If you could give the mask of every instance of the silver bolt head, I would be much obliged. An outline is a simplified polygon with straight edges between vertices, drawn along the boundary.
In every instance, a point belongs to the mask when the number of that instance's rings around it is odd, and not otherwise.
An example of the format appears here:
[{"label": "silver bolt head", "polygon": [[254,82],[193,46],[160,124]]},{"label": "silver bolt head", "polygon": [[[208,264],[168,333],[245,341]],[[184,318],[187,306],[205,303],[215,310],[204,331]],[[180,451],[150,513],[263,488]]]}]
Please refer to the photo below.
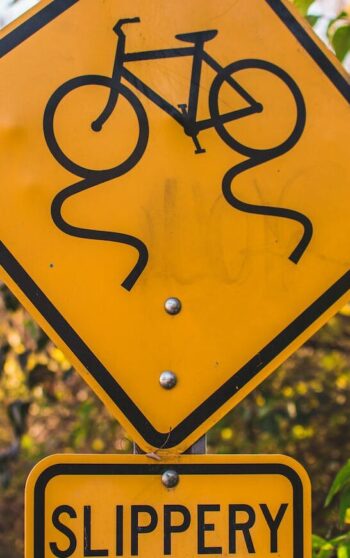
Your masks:
[{"label": "silver bolt head", "polygon": [[163,473],[161,478],[163,485],[167,488],[173,488],[178,484],[179,480],[179,476],[177,472],[173,470],[168,470]]},{"label": "silver bolt head", "polygon": [[175,374],[171,371],[163,371],[160,376],[159,381],[160,385],[165,389],[169,390],[173,388],[177,383],[177,378]]},{"label": "silver bolt head", "polygon": [[182,306],[181,302],[178,298],[174,297],[170,297],[165,301],[164,306],[167,313],[171,315],[175,315],[179,313],[180,313]]}]

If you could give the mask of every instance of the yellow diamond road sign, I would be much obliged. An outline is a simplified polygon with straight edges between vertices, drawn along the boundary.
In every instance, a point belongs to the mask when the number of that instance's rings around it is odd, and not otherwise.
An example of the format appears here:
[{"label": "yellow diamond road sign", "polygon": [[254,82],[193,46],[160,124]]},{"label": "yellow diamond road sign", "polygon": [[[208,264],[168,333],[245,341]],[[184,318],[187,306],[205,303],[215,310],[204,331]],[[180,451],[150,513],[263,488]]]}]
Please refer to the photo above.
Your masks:
[{"label": "yellow diamond road sign", "polygon": [[[56,455],[44,460],[35,467],[28,480],[26,488],[26,558],[76,558],[84,556],[162,557],[171,555],[175,558],[215,555],[264,558],[278,556],[285,558],[311,558],[311,517],[310,484],[306,473],[298,463],[284,456],[182,456],[156,463],[145,456],[89,456]],[[161,479],[171,474],[178,482],[171,488],[164,485]]]},{"label": "yellow diamond road sign", "polygon": [[[347,300],[350,283],[350,222],[349,218],[350,174],[348,147],[350,89],[346,75],[286,0],[206,0],[176,3],[157,0],[89,0],[55,0],[42,3],[2,32],[0,72],[1,276],[67,356],[143,449],[162,448],[183,451],[254,388],[319,327]],[[169,314],[163,304],[174,296],[182,305]]]}]

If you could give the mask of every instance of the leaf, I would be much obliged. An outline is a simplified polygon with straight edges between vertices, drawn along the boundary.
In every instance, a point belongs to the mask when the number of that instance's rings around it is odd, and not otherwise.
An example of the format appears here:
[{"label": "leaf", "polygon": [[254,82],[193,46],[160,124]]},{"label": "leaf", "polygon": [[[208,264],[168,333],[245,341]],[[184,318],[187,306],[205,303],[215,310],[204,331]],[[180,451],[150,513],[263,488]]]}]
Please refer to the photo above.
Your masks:
[{"label": "leaf", "polygon": [[340,499],[339,510],[339,519],[341,523],[345,522],[346,513],[347,511],[350,507],[350,486],[346,491],[342,492]]},{"label": "leaf", "polygon": [[317,550],[327,543],[326,539],[323,538],[317,535],[313,534],[312,537],[312,545],[313,549]]},{"label": "leaf", "polygon": [[343,61],[350,49],[350,25],[345,25],[338,28],[333,35],[332,42],[336,55],[340,61]]},{"label": "leaf", "polygon": [[317,15],[307,15],[306,18],[308,22],[309,22],[311,26],[313,26],[317,23],[321,16]]},{"label": "leaf", "polygon": [[317,558],[332,558],[334,550],[334,546],[333,546],[329,543],[325,543],[327,544],[323,545],[320,551],[317,556]]},{"label": "leaf", "polygon": [[335,26],[334,25],[335,23],[345,19],[347,18],[347,16],[346,12],[342,11],[334,18],[330,19],[330,20],[327,27],[327,37],[331,40],[334,33],[337,27]]},{"label": "leaf", "polygon": [[336,547],[340,545],[341,544],[349,544],[349,535],[347,534],[342,534],[344,535],[340,535],[333,538],[328,541],[332,546]]},{"label": "leaf", "polygon": [[325,504],[326,508],[331,502],[336,494],[344,488],[348,483],[350,486],[350,460],[348,460],[344,466],[340,470],[336,476],[332,484],[326,499]]},{"label": "leaf", "polygon": [[301,13],[301,14],[305,16],[306,15],[309,8],[313,2],[315,0],[294,0],[294,3]]},{"label": "leaf", "polygon": [[350,558],[350,549],[349,545],[341,544],[337,549],[337,558]]}]

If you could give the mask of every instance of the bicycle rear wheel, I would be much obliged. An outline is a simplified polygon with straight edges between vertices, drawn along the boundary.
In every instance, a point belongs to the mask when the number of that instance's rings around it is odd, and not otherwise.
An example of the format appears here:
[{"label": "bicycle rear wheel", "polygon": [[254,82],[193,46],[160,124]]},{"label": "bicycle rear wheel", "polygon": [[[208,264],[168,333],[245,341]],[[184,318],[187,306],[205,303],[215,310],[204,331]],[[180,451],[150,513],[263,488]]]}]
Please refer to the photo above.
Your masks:
[{"label": "bicycle rear wheel", "polygon": [[[55,128],[55,118],[57,110],[60,106],[62,101],[75,91],[87,91],[91,86],[105,89],[107,94],[113,85],[112,79],[101,75],[84,75],[72,79],[61,85],[52,95],[47,104],[44,115],[44,133],[47,144],[51,152],[58,162],[65,168],[74,174],[86,178],[91,177],[98,178],[102,181],[107,180],[123,175],[136,165],[141,158],[147,146],[149,131],[148,122],[145,110],[139,100],[133,92],[122,84],[118,84],[118,93],[129,106],[135,114],[137,124],[136,143],[127,156],[117,164],[108,168],[89,168],[73,160],[72,156],[64,151],[59,142]],[[103,132],[90,132],[99,137]],[[120,130],[116,129],[115,132],[120,134]]]},{"label": "bicycle rear wheel", "polygon": [[[230,147],[239,153],[249,157],[257,157],[265,159],[276,157],[286,152],[294,146],[302,135],[305,126],[306,114],[305,104],[302,93],[296,83],[287,72],[278,66],[268,61],[256,59],[245,59],[231,63],[216,76],[212,84],[209,95],[209,107],[212,120],[216,131],[222,140]],[[250,70],[261,72],[255,76],[262,78],[262,72],[266,72],[266,77],[270,76],[272,84],[274,78],[276,85],[283,86],[290,97],[288,101],[289,105],[293,104],[296,116],[288,131],[273,144],[265,147],[255,147],[246,140],[238,139],[231,122],[239,122],[232,111],[232,119],[225,118],[220,102],[225,87],[232,87],[229,82],[233,80],[242,87],[242,82]],[[264,105],[254,92],[252,93],[263,110],[259,110],[259,118],[264,115]],[[280,114],[281,118],[274,122],[265,123],[270,127],[279,127],[283,114]],[[253,111],[250,116],[246,116],[241,121],[252,118]],[[276,83],[276,77],[280,83]],[[250,87],[254,87],[254,82]]]}]

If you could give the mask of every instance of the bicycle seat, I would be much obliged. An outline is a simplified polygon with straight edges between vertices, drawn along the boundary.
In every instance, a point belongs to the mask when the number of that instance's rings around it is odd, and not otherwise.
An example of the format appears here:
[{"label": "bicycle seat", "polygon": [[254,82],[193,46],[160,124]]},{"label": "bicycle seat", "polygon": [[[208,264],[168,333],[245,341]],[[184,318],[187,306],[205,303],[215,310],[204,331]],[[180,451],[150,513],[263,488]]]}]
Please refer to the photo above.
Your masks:
[{"label": "bicycle seat", "polygon": [[209,30],[207,31],[203,31],[195,32],[180,34],[175,35],[176,38],[182,41],[191,43],[204,42],[212,39],[217,35],[218,31],[216,30]]}]

